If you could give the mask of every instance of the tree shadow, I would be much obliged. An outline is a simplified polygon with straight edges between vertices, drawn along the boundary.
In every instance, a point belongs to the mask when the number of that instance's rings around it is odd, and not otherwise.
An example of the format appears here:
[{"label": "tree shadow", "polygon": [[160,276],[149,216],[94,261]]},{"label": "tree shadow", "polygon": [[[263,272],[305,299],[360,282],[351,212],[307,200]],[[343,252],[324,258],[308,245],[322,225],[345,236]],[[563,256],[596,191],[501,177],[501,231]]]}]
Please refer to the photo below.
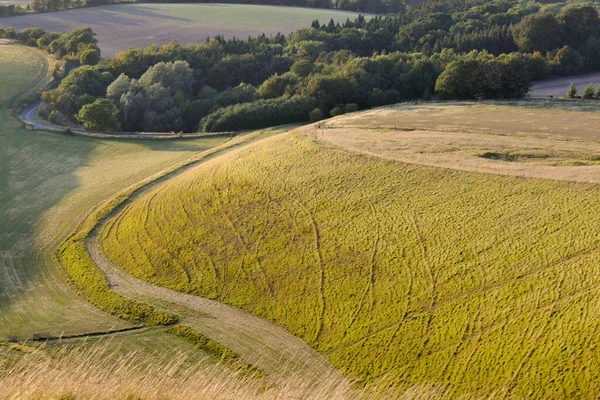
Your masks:
[{"label": "tree shadow", "polygon": [[65,136],[26,131],[10,116],[7,110],[0,110],[0,189],[0,309],[2,316],[0,323],[0,333],[5,330],[9,331],[12,324],[5,315],[6,309],[21,296],[30,294],[32,287],[43,285],[44,281],[37,281],[45,272],[39,260],[39,246],[35,244],[36,226],[45,214],[50,209],[69,193],[79,186],[74,172],[86,163],[87,158],[97,145],[92,142],[86,142],[79,140],[69,141]]},{"label": "tree shadow", "polygon": [[[69,292],[59,270],[53,269],[52,254],[90,208],[112,195],[110,183],[102,182],[104,174],[112,168],[113,158],[102,159],[119,150],[114,167],[119,180],[123,179],[123,188],[188,157],[213,147],[227,140],[227,136],[220,137],[168,140],[109,140],[27,130],[19,125],[6,110],[0,110],[0,341],[10,335],[30,335],[37,332],[60,331],[66,326],[70,330],[87,324],[80,310],[86,310],[86,302],[60,292]],[[46,316],[31,303],[34,298],[43,298],[45,304],[39,309],[50,310]],[[114,321],[108,315],[104,323],[101,314],[95,318],[108,329]],[[159,152],[165,152],[157,162],[146,162],[146,157],[158,157]],[[81,191],[85,175],[85,188],[89,193]],[[102,175],[97,178],[93,175],[99,171]],[[131,171],[126,166],[136,166]],[[93,187],[98,178],[98,188]],[[98,170],[93,168],[100,161]],[[94,312],[90,305],[87,311]],[[145,176],[144,167],[149,169]]]}]

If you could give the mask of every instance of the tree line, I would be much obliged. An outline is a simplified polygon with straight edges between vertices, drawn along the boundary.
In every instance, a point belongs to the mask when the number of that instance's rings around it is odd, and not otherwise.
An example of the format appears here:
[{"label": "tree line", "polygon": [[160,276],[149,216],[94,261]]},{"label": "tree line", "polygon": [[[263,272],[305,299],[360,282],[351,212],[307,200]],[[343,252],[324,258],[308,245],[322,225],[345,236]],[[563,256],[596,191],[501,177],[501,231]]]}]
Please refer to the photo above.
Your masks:
[{"label": "tree line", "polygon": [[[183,46],[176,43],[127,50],[99,64],[79,60],[83,65],[64,79],[58,88],[43,95],[47,105],[42,112],[52,119],[66,123],[80,122],[92,129],[121,129],[129,131],[217,131],[264,127],[285,122],[317,120],[342,113],[414,99],[438,96],[445,99],[504,98],[521,98],[528,92],[533,80],[600,68],[597,61],[600,51],[593,51],[600,29],[598,12],[594,6],[511,2],[506,0],[453,2],[441,0],[433,0],[401,13],[368,19],[363,16],[342,23],[314,21],[309,27],[295,31],[289,35],[261,36],[245,40],[216,37],[203,43]],[[539,21],[554,25],[549,27]]]}]

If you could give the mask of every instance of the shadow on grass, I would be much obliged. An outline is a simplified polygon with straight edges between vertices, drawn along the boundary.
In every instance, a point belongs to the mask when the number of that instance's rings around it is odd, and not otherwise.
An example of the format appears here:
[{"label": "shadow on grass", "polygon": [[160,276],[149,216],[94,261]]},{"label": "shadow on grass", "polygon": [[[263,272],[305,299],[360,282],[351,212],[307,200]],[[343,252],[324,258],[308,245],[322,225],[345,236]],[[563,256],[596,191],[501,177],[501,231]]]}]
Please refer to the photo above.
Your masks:
[{"label": "shadow on grass", "polygon": [[5,330],[10,333],[14,323],[4,314],[8,307],[26,292],[30,295],[31,288],[44,283],[36,281],[43,272],[38,251],[34,242],[36,227],[43,215],[59,201],[78,186],[75,170],[85,165],[86,161],[96,144],[60,135],[42,134],[25,130],[10,116],[8,110],[0,110],[0,308],[2,312],[0,323],[0,332]]},{"label": "shadow on grass", "polygon": [[[95,172],[90,168],[92,160],[109,156],[114,151],[122,151],[115,169],[138,165],[136,160],[144,160],[149,176],[157,168],[162,169],[169,160],[179,158],[178,153],[185,159],[187,153],[200,152],[219,143],[213,139],[199,139],[164,141],[110,141],[53,133],[28,131],[20,126],[9,114],[8,110],[0,110],[0,340],[4,337],[17,333],[21,336],[25,330],[31,334],[39,331],[35,324],[47,326],[49,330],[86,316],[70,315],[65,310],[83,308],[82,304],[73,303],[73,295],[60,293],[63,278],[53,266],[50,257],[65,235],[69,235],[79,220],[88,212],[87,204],[63,203],[73,192],[82,189],[78,174],[85,168],[88,176]],[[156,163],[149,161],[147,165],[141,152],[147,153],[147,157],[158,156],[158,152],[170,152],[174,155],[165,155]],[[52,226],[46,221],[48,216],[55,212],[60,203],[60,216],[65,215],[65,220],[57,221],[57,216],[51,219],[57,226]],[[145,173],[145,169],[139,167],[128,175],[118,171],[128,181]],[[89,207],[105,199],[88,196]],[[99,176],[99,183],[105,186],[97,193],[105,193],[110,186],[102,182],[103,177]],[[44,298],[44,304],[37,308],[32,299]],[[106,173],[108,163],[104,160],[102,170]],[[136,158],[127,160],[129,154]]]}]

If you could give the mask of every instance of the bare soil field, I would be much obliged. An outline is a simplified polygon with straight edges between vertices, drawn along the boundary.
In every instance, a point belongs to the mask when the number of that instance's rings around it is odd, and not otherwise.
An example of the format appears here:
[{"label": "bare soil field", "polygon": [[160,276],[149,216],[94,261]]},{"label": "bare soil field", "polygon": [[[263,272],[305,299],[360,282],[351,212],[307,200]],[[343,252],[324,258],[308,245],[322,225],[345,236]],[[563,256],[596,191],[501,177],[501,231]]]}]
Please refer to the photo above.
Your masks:
[{"label": "bare soil field", "polygon": [[130,47],[144,47],[154,44],[165,44],[176,40],[183,44],[194,43],[204,43],[207,37],[221,35],[227,38],[245,38],[262,34],[273,35],[279,32],[287,34],[299,28],[308,27],[315,18],[326,23],[330,18],[342,22],[349,18],[354,18],[359,14],[333,10],[253,5],[223,4],[128,4],[68,10],[56,12],[4,18],[0,20],[0,26],[21,29],[29,27],[40,27],[51,31],[66,32],[82,26],[89,26],[96,33],[104,57],[112,56]]}]

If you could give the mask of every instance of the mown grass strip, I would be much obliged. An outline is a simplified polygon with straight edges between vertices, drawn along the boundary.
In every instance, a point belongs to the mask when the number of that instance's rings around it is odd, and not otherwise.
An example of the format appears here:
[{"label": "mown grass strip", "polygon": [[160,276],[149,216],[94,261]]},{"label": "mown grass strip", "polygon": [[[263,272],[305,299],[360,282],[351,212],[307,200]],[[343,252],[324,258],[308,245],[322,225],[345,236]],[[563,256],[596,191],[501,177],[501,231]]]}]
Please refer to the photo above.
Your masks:
[{"label": "mown grass strip", "polygon": [[207,160],[222,152],[261,138],[267,131],[259,131],[242,136],[238,136],[221,145],[207,150],[131,186],[115,196],[96,207],[82,222],[71,236],[62,243],[55,253],[57,261],[63,268],[68,280],[82,297],[101,310],[124,319],[154,325],[167,325],[175,323],[179,320],[178,316],[158,309],[153,306],[122,296],[113,291],[104,274],[93,261],[86,248],[85,243],[90,234],[109,216],[131,197],[146,186],[157,183],[186,168]]},{"label": "mown grass strip", "polygon": [[166,332],[182,338],[191,343],[198,348],[223,362],[225,362],[231,366],[235,367],[244,374],[250,374],[255,377],[260,378],[264,377],[261,371],[254,365],[246,361],[238,354],[222,344],[212,340],[201,333],[186,325],[176,325],[168,330]]}]

